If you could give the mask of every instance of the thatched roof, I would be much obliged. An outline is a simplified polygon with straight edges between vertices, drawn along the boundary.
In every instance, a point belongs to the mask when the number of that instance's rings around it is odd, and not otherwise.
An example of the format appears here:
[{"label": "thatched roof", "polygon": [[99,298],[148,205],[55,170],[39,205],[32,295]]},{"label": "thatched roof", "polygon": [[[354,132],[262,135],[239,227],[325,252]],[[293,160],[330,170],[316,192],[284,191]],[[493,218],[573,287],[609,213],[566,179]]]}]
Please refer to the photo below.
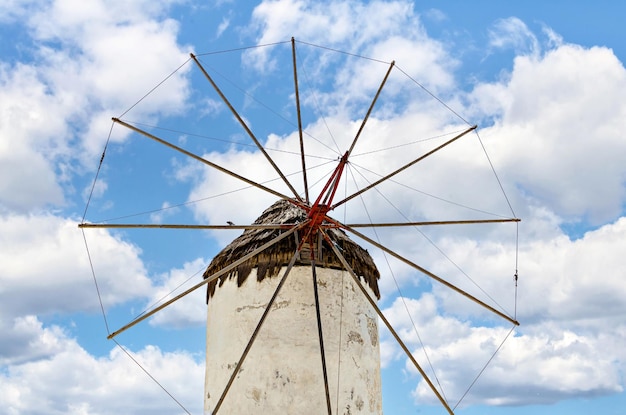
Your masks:
[{"label": "thatched roof", "polygon": [[[214,293],[217,285],[222,285],[227,278],[237,278],[238,287],[246,280],[253,268],[257,267],[257,280],[261,281],[265,278],[269,278],[277,276],[282,266],[286,266],[292,258],[297,247],[297,233],[292,236],[287,237],[248,260],[229,273],[222,275],[216,280],[208,284],[207,293],[207,302]],[[347,262],[358,276],[372,289],[377,298],[380,298],[378,283],[380,275],[369,253],[355,243],[341,229],[331,228],[327,230],[331,240],[338,246]],[[204,273],[204,278],[207,278],[285,231],[280,229],[247,229],[237,238],[222,250],[212,261]],[[296,224],[302,222],[306,219],[306,211],[285,200],[280,200],[264,211],[254,224]],[[326,268],[343,269],[342,264],[328,245],[326,241],[322,241],[315,256],[317,267]],[[304,265],[312,263],[309,248],[306,243],[295,264]]]}]

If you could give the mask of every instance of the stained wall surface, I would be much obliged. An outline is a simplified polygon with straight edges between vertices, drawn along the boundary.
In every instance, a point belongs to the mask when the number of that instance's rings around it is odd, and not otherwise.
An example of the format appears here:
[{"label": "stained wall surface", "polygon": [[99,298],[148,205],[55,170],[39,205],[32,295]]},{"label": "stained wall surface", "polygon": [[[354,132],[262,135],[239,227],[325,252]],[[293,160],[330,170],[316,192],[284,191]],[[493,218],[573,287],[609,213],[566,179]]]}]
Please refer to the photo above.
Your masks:
[{"label": "stained wall surface", "polygon": [[[292,269],[232,386],[217,413],[226,415],[255,414],[282,414],[317,415],[327,413],[314,297],[311,266],[297,266]],[[317,268],[318,285],[332,414],[382,414],[379,341],[376,313],[348,273],[337,269]],[[208,303],[207,336],[207,359],[205,389],[205,414],[211,414],[285,269],[277,277],[256,281],[256,268],[239,288],[234,278],[225,281]],[[368,293],[373,296],[366,285]]]}]

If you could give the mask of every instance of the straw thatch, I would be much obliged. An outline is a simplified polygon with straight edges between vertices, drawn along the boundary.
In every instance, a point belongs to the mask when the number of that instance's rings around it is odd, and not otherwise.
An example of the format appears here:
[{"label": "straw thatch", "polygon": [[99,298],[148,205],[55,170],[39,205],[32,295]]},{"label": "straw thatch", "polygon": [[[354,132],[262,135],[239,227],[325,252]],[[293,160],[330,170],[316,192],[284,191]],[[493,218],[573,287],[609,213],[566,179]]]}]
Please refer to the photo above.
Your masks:
[{"label": "straw thatch", "polygon": [[[217,285],[221,286],[227,278],[237,278],[238,287],[246,280],[253,268],[257,267],[257,280],[261,281],[265,278],[269,278],[277,276],[281,268],[289,263],[297,248],[297,233],[292,236],[287,237],[258,254],[231,271],[208,284],[207,293],[207,302],[214,293]],[[369,253],[355,243],[340,229],[331,228],[327,230],[330,238],[340,250],[347,262],[354,271],[372,290],[376,297],[380,298],[378,283],[380,275]],[[207,268],[204,274],[205,279],[274,238],[286,230],[276,229],[247,229],[237,238],[227,246],[215,257]],[[264,211],[254,224],[296,224],[302,222],[306,219],[306,212],[302,209],[285,200],[280,200]],[[328,245],[326,241],[321,240],[318,244],[315,258],[317,267],[343,269],[342,264]],[[305,265],[311,263],[311,255],[308,244],[304,244],[295,265]]]}]

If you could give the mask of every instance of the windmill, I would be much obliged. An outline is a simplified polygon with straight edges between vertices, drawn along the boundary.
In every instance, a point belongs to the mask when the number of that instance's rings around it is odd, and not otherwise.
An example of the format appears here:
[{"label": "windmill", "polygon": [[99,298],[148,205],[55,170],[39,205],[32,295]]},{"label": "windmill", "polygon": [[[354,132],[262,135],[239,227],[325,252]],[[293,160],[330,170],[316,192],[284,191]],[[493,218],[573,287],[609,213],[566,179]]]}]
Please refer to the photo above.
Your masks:
[{"label": "windmill", "polygon": [[[252,411],[271,413],[282,410],[288,413],[381,413],[379,351],[377,320],[381,321],[448,413],[453,413],[453,409],[377,305],[379,272],[368,252],[350,239],[349,234],[412,269],[515,326],[519,324],[514,317],[461,288],[379,241],[376,231],[372,237],[359,229],[404,229],[446,225],[456,226],[513,223],[520,221],[513,214],[507,217],[436,220],[385,222],[352,223],[336,219],[331,212],[376,191],[378,199],[385,198],[380,189],[391,183],[397,184],[396,179],[476,130],[475,124],[459,128],[458,121],[447,133],[422,139],[444,138],[441,142],[415,157],[402,149],[391,158],[399,165],[385,173],[362,179],[352,189],[344,188],[348,169],[354,166],[355,150],[362,142],[370,119],[396,65],[388,61],[386,71],[345,149],[324,163],[334,165],[330,171],[319,175],[312,184],[307,146],[312,139],[318,141],[303,124],[297,61],[296,42],[292,37],[290,42],[301,178],[302,184],[299,192],[249,125],[249,121],[237,110],[201,60],[209,55],[191,55],[188,62],[193,63],[267,163],[278,185],[271,185],[223,166],[166,139],[135,122],[116,117],[113,122],[198,162],[277,200],[251,225],[237,225],[231,221],[224,225],[141,224],[81,223],[79,228],[135,228],[229,230],[243,230],[242,234],[217,255],[205,270],[203,280],[108,335],[112,338],[199,288],[206,286],[208,306],[205,411],[209,413],[240,413]],[[410,107],[410,96],[397,83],[389,88],[402,99],[386,101],[375,122],[383,123],[385,114],[401,104]],[[401,69],[396,69],[430,96],[435,97]],[[433,102],[458,117],[440,100]],[[247,356],[257,353],[253,364]],[[370,172],[365,164],[360,172]]]}]

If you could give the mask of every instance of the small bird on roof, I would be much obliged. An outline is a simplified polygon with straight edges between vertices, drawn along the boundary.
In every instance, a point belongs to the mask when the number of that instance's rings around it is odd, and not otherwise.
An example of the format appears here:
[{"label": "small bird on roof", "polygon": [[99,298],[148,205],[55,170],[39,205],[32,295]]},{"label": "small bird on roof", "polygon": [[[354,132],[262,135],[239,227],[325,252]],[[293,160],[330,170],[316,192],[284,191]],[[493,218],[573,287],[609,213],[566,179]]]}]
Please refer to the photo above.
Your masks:
[{"label": "small bird on roof", "polygon": [[236,225],[231,221],[227,221],[227,224],[231,226],[232,226]]}]

